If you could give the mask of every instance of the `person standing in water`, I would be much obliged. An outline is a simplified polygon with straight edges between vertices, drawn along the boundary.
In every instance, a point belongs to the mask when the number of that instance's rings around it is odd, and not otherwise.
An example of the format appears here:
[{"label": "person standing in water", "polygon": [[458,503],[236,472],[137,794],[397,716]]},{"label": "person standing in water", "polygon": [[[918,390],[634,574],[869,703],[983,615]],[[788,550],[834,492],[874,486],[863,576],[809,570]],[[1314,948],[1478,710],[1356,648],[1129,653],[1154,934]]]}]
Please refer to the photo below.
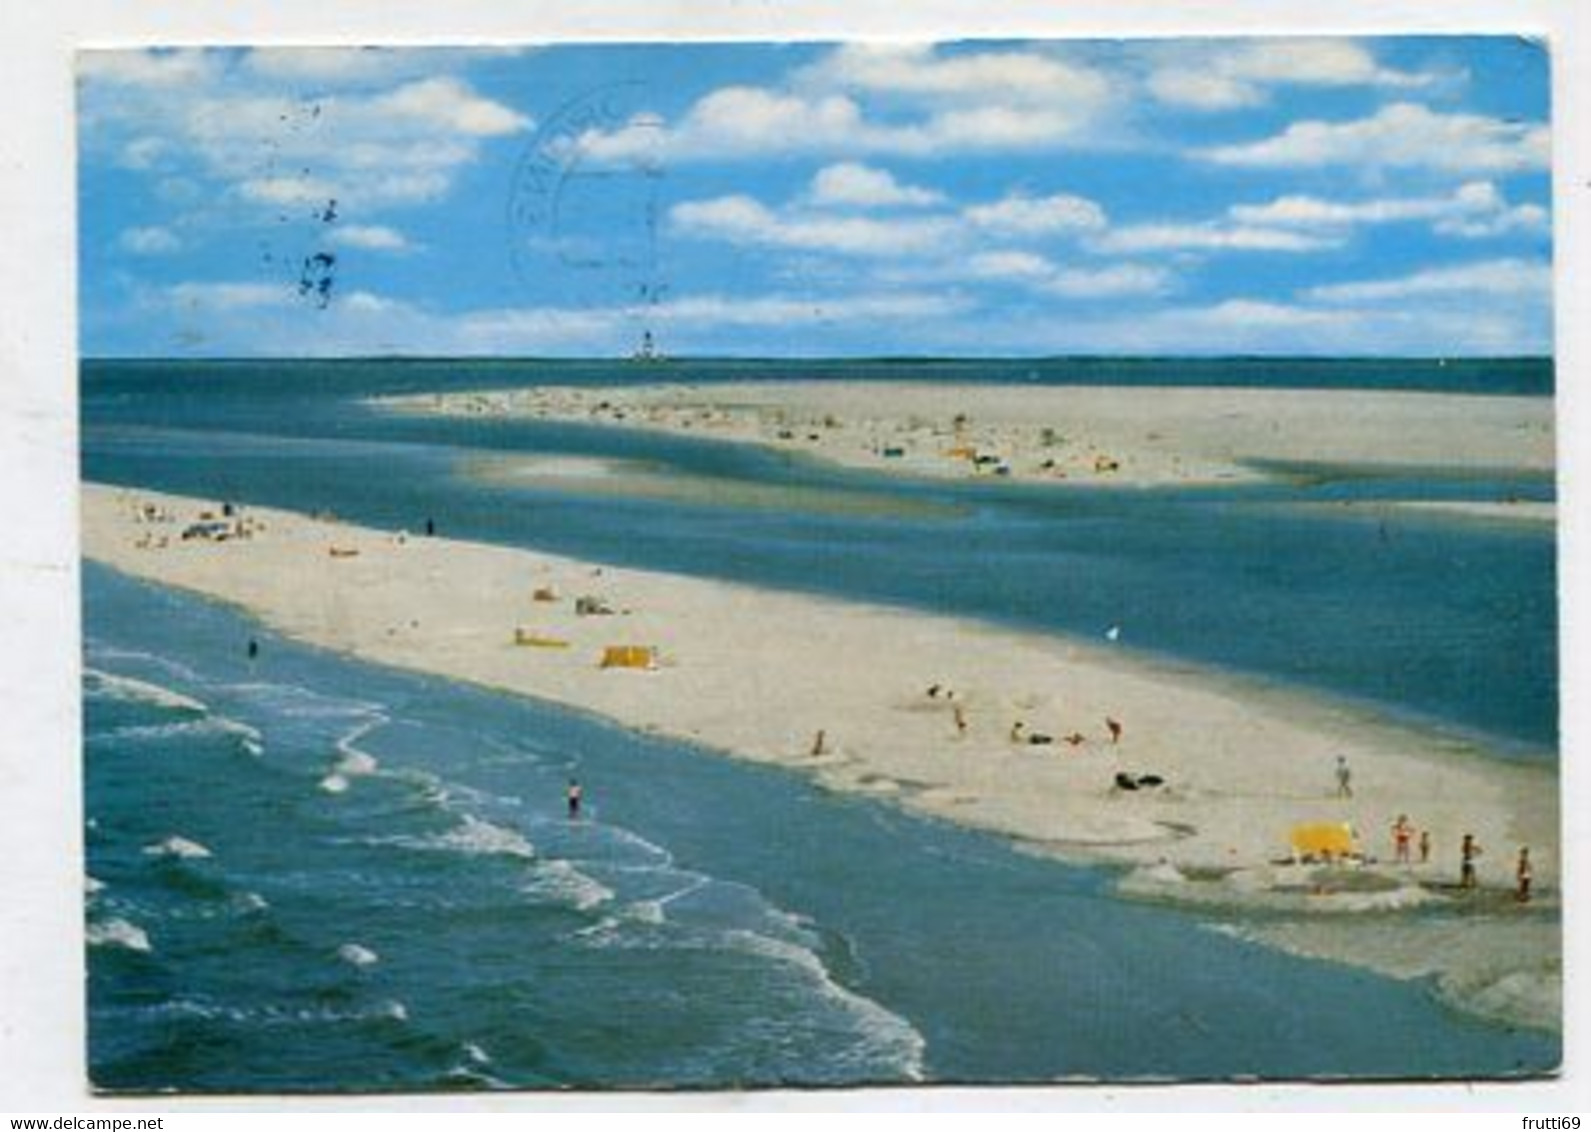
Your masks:
[{"label": "person standing in water", "polygon": [[1483,851],[1471,833],[1463,834],[1461,845],[1461,863],[1460,888],[1471,891],[1477,887],[1477,881],[1475,860]]},{"label": "person standing in water", "polygon": [[577,779],[571,778],[566,791],[568,814],[569,820],[577,820],[580,816],[583,791],[581,786]]},{"label": "person standing in water", "polygon": [[259,651],[258,641],[251,637],[247,644],[247,656],[251,661],[257,658]]},{"label": "person standing in water", "polygon": [[1533,874],[1528,847],[1521,847],[1519,851],[1516,873],[1517,886],[1516,891],[1516,900],[1521,903],[1529,902],[1530,898],[1530,891]]}]

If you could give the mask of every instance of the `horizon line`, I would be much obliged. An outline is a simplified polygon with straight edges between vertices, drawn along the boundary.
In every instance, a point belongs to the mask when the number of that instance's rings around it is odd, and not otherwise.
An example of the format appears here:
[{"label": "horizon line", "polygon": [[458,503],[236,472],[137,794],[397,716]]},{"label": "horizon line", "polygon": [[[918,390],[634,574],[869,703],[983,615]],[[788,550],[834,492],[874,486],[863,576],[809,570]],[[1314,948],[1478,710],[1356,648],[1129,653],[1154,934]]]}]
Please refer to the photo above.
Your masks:
[{"label": "horizon line", "polygon": [[183,362],[206,363],[284,362],[303,363],[390,362],[619,363],[641,370],[696,363],[969,363],[992,362],[1012,363],[1169,361],[1314,362],[1378,362],[1393,361],[1442,364],[1454,362],[1556,362],[1555,353],[1457,354],[1340,354],[1203,353],[950,354],[764,355],[750,354],[673,355],[641,360],[629,355],[439,354],[387,353],[319,355],[238,355],[78,354],[77,362]]}]

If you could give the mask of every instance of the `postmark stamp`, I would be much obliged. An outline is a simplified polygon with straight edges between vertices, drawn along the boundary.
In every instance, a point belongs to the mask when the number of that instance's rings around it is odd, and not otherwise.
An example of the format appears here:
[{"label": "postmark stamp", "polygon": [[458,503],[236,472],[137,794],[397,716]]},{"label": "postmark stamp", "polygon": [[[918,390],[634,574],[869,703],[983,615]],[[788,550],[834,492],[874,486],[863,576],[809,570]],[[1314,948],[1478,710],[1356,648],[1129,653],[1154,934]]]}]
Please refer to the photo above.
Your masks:
[{"label": "postmark stamp", "polygon": [[542,123],[514,168],[505,211],[506,242],[512,273],[524,288],[546,296],[550,278],[563,303],[589,308],[621,309],[633,318],[637,337],[647,332],[647,313],[661,302],[667,290],[660,257],[660,222],[666,176],[662,156],[662,121],[634,110],[647,86],[639,81],[622,81],[595,88],[566,101]]}]

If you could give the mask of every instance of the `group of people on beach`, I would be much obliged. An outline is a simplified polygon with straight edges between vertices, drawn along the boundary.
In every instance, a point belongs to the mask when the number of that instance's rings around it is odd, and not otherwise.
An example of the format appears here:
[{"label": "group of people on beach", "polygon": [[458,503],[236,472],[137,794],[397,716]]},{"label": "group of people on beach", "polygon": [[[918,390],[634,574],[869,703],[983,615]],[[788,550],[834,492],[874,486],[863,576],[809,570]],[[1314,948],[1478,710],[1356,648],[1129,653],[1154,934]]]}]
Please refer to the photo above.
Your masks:
[{"label": "group of people on beach", "polygon": [[[1427,829],[1416,830],[1408,815],[1401,812],[1391,826],[1395,864],[1406,866],[1413,865],[1412,855],[1417,845],[1419,865],[1429,864],[1432,848],[1431,831]],[[1459,851],[1460,859],[1459,888],[1466,892],[1478,889],[1477,859],[1484,853],[1473,833],[1466,832],[1462,837]],[[1533,876],[1533,868],[1528,845],[1519,849],[1515,869],[1515,899],[1522,904],[1530,901]],[[1336,797],[1352,799],[1352,771],[1345,756],[1338,754],[1335,767]]]},{"label": "group of people on beach", "polygon": [[[964,737],[969,731],[969,720],[964,706],[953,689],[941,683],[933,683],[926,689],[925,694],[929,701],[947,704],[951,707],[952,720],[958,737]],[[1049,746],[1057,741],[1054,736],[1030,729],[1025,721],[1018,719],[1013,722],[1007,736],[1012,744],[1035,746]],[[1107,716],[1104,721],[1109,742],[1114,746],[1120,743],[1124,733],[1124,726],[1118,719]],[[1076,748],[1087,742],[1087,736],[1080,731],[1075,730],[1061,737],[1060,741]]]}]

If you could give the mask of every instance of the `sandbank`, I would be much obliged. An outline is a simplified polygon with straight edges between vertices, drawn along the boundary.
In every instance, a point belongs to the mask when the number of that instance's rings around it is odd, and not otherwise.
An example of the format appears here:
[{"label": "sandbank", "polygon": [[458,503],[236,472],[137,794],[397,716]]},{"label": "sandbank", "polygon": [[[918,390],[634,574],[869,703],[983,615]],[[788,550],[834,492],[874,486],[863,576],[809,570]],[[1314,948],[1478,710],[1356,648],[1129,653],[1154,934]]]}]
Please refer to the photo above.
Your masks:
[{"label": "sandbank", "polygon": [[889,382],[768,381],[764,382],[585,387],[547,386],[516,390],[418,394],[377,400],[392,411],[455,416],[509,416],[610,426],[765,445],[837,464],[925,477],[1138,487],[1256,482],[1280,474],[1265,463],[1370,465],[1522,473],[1550,473],[1554,459],[1553,406],[1548,398],[1347,390],[1075,387]]},{"label": "sandbank", "polygon": [[[1556,893],[1559,862],[1557,768],[1495,759],[1476,741],[1402,726],[1332,701],[1128,652],[1116,645],[1024,632],[950,617],[586,562],[531,551],[378,530],[266,508],[246,508],[247,538],[181,538],[182,530],[218,505],[141,490],[87,484],[82,499],[84,554],[121,571],[239,605],[288,636],[367,660],[543,698],[727,754],[805,773],[832,790],[880,795],[911,811],[1008,836],[1027,849],[1076,861],[1177,870],[1193,885],[1219,884],[1222,905],[1261,907],[1295,822],[1352,822],[1370,856],[1390,856],[1389,825],[1403,812],[1432,836],[1431,893],[1457,910],[1469,896],[1441,891],[1456,876],[1458,839],[1469,831],[1486,847],[1481,882],[1493,895],[1511,886],[1514,849],[1531,845],[1541,903],[1515,916],[1487,916],[1485,954],[1516,954],[1519,970],[1548,971],[1557,961],[1557,935],[1526,930]],[[1480,978],[1466,944],[1434,958],[1438,973],[1456,987]],[[646,669],[601,666],[614,646],[641,647],[657,662]],[[1352,767],[1352,797],[1337,797],[1333,770],[1339,755]],[[1318,943],[1339,960],[1366,962],[1349,940]],[[1159,786],[1125,791],[1115,784],[1120,775],[1159,777]],[[1557,1026],[1556,1009],[1540,1008],[1532,1023]],[[1424,907],[1366,913],[1410,917],[1429,913]],[[1337,881],[1315,879],[1325,896]]]}]

